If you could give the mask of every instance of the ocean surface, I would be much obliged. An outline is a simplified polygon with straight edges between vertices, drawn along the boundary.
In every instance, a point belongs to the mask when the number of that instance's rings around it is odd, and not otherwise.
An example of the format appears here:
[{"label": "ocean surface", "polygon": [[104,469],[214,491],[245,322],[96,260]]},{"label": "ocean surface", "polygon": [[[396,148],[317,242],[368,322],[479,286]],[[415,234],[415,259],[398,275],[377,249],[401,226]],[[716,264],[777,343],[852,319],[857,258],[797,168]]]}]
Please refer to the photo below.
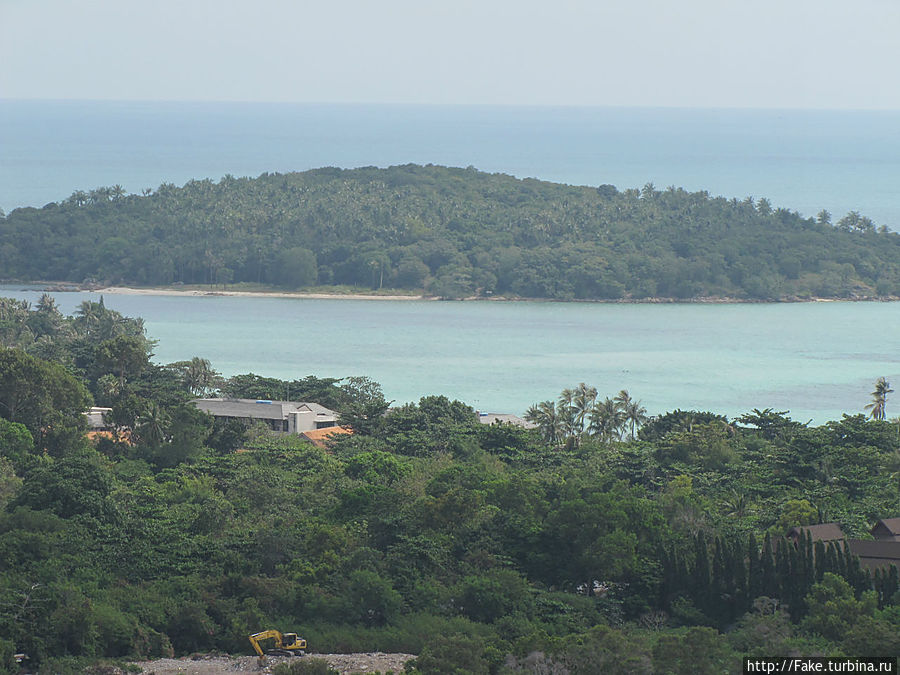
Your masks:
[{"label": "ocean surface", "polygon": [[695,109],[197,103],[0,101],[0,207],[6,211],[63,199],[73,192],[119,183],[132,193],[168,182],[181,185],[190,179],[304,170],[324,166],[386,166],[411,162],[474,167],[486,171],[581,185],[614,184],[622,190],[652,182],[660,189],[671,185],[728,197],[768,197],[774,205],[812,216],[826,208],[836,219],[853,209],[892,229],[900,229],[900,112]]},{"label": "ocean surface", "polygon": [[[64,199],[75,190],[119,183],[132,192],[198,178],[303,170],[323,166],[386,166],[411,162],[460,166],[574,184],[639,187],[648,182],[732,197],[768,197],[774,205],[812,216],[826,208],[836,220],[852,209],[900,231],[900,112],[799,111],[525,107],[0,101],[0,208],[6,210]],[[713,410],[734,416],[760,406],[790,411],[798,419],[820,422],[863,410],[876,377],[884,376],[900,386],[900,304],[830,303],[759,305],[638,305],[474,302],[456,303],[107,295],[106,304],[126,314],[145,317],[160,364],[202,355],[225,375],[247,372],[279,377],[367,375],[382,383],[388,398],[403,402],[438,393],[461,399],[483,411],[521,413],[529,406],[583,380],[610,396],[625,387],[654,414],[677,407]],[[62,293],[57,300],[68,313],[92,294]],[[36,300],[39,294],[12,286],[1,293]],[[889,400],[888,415],[900,414],[900,393],[896,409]]]},{"label": "ocean surface", "polygon": [[[817,423],[864,411],[876,378],[884,376],[900,391],[900,304],[829,302],[790,304],[604,304],[600,303],[377,301],[191,296],[104,295],[104,304],[127,315],[144,317],[148,334],[158,342],[153,360],[162,364],[202,355],[225,375],[250,372],[278,378],[368,376],[381,383],[387,397],[401,404],[434,393],[460,399],[481,411],[523,413],[532,403],[557,397],[561,389],[585,382],[597,387],[602,397],[626,389],[654,415],[674,408],[710,410],[734,417],[757,407],[789,410],[795,419]],[[97,293],[53,293],[64,313],[73,313],[85,299],[99,300]],[[41,292],[10,286],[0,287],[0,295],[37,302]],[[900,415],[900,393],[887,406],[889,417]]]}]

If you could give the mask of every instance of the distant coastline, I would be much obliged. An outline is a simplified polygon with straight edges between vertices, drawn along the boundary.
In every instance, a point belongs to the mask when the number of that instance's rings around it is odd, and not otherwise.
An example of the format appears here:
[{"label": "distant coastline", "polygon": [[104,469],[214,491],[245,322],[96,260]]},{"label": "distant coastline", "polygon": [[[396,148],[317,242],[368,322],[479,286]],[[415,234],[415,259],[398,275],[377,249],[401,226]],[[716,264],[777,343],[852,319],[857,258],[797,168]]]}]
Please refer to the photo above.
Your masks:
[{"label": "distant coastline", "polygon": [[670,298],[664,297],[629,299],[578,299],[566,300],[509,296],[475,296],[457,299],[449,299],[417,293],[404,294],[390,291],[384,293],[337,289],[332,292],[321,289],[310,291],[285,291],[274,288],[249,290],[224,288],[220,286],[150,287],[118,286],[108,286],[93,284],[73,284],[65,282],[46,282],[32,282],[46,292],[90,292],[99,294],[120,295],[221,297],[304,299],[331,299],[389,301],[450,301],[465,302],[476,301],[499,302],[561,302],[603,304],[773,304],[819,302],[895,302],[900,300],[898,296],[865,296],[845,298],[813,297],[787,297],[776,300],[765,300],[712,296],[689,298]]}]

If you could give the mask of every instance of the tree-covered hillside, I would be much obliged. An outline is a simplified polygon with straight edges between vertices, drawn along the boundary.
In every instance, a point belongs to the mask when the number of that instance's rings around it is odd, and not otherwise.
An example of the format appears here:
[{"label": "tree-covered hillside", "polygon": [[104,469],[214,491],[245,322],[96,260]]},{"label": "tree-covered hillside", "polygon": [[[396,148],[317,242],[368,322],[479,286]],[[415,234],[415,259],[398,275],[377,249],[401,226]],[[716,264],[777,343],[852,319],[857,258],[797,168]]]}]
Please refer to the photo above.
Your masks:
[{"label": "tree-covered hillside", "polygon": [[321,169],[298,173],[193,181],[180,188],[167,183],[140,196],[126,195],[120,186],[75,193],[63,202],[15,210],[0,222],[0,277],[151,285],[253,282],[295,288],[319,285],[350,285],[374,288],[423,289],[436,296],[498,295],[562,299],[598,299],[721,296],[767,300],[797,297],[865,297],[900,295],[900,237],[852,211],[833,225],[826,211],[814,219],[771,206],[767,199],[729,199],[673,188],[618,191],[614,186],[576,187],[463,169],[409,165],[389,168]]}]

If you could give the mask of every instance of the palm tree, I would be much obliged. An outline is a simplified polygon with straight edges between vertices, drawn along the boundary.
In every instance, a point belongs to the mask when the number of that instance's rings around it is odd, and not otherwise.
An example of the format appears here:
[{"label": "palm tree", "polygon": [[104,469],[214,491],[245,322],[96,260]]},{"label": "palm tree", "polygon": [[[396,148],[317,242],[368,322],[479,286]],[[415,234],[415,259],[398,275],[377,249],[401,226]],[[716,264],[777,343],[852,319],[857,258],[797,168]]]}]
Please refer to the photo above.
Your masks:
[{"label": "palm tree", "polygon": [[875,420],[884,420],[886,416],[886,406],[887,394],[891,393],[894,391],[884,377],[879,377],[875,383],[875,388],[872,394],[872,403],[865,406],[865,409],[871,409],[870,417]]},{"label": "palm tree", "polygon": [[602,439],[609,442],[616,438],[620,437],[625,421],[624,415],[616,401],[607,397],[604,401],[595,404],[590,413],[589,433],[599,436]]},{"label": "palm tree", "polygon": [[536,425],[543,438],[549,443],[555,447],[560,446],[560,439],[562,435],[561,422],[555,403],[552,401],[545,401],[530,407],[525,414],[525,419],[530,422]]},{"label": "palm tree", "polygon": [[596,388],[587,386],[584,382],[579,384],[574,393],[573,400],[573,405],[576,411],[575,420],[579,433],[585,432],[585,421],[595,403],[598,393]]},{"label": "palm tree", "polygon": [[186,365],[184,372],[184,383],[193,395],[202,396],[217,388],[220,382],[219,373],[212,368],[210,362],[206,359],[194,356]]},{"label": "palm tree", "polygon": [[642,406],[640,401],[631,400],[624,409],[625,421],[630,424],[631,435],[631,439],[634,440],[636,436],[636,430],[648,420],[646,408]]},{"label": "palm tree", "polygon": [[742,518],[749,512],[749,507],[747,497],[745,493],[733,489],[730,494],[723,499],[721,506],[727,516],[733,516],[738,518]]},{"label": "palm tree", "polygon": [[137,427],[135,430],[140,440],[151,445],[160,445],[166,440],[168,431],[169,417],[163,409],[155,402],[151,402],[147,410],[137,420]]},{"label": "palm tree", "polygon": [[630,431],[631,439],[634,440],[636,436],[636,429],[647,421],[646,410],[639,401],[633,400],[627,390],[621,390],[614,400],[623,414],[624,418],[624,423],[630,424]]},{"label": "palm tree", "polygon": [[567,388],[562,390],[557,405],[557,414],[560,418],[562,433],[566,438],[576,435],[577,431],[577,410],[573,403],[576,391]]}]

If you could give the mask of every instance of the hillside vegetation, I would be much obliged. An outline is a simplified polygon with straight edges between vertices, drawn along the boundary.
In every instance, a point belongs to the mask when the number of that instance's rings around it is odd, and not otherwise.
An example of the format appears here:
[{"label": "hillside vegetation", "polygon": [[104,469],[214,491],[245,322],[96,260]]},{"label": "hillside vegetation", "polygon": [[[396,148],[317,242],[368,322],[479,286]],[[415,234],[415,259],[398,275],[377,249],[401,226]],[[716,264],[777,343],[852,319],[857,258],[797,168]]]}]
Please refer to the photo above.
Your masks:
[{"label": "hillside vegetation", "polygon": [[505,296],[562,299],[617,299],[721,297],[763,300],[813,297],[867,297],[900,295],[900,237],[853,211],[834,224],[825,210],[815,219],[773,207],[766,199],[729,199],[673,188],[618,191],[614,186],[576,187],[463,169],[409,165],[388,168],[322,169],[297,173],[192,181],[180,188],[167,183],[142,195],[127,195],[119,186],[75,193],[64,202],[15,210],[0,222],[0,277],[23,280],[47,279],[140,285],[261,283],[290,288],[337,285],[423,290],[440,297]]}]

